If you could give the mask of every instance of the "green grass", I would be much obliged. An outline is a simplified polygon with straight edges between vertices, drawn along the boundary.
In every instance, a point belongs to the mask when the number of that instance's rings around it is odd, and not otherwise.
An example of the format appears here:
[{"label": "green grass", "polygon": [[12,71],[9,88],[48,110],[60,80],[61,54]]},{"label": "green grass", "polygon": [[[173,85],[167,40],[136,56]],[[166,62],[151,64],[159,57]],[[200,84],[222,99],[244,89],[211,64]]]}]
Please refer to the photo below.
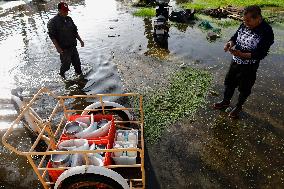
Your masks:
[{"label": "green grass", "polygon": [[[199,1],[201,0],[196,0],[192,3],[183,4],[184,7],[189,8],[195,8],[196,10],[200,10],[210,8],[215,8],[221,6],[233,5],[236,6],[244,6],[253,4],[257,4],[263,7],[268,7],[263,9],[262,14],[265,19],[270,23],[284,23],[283,14],[279,14],[276,10],[283,10],[284,8],[284,0],[274,1],[276,0],[270,0],[266,1],[260,0],[236,1],[229,0],[223,1],[207,0]],[[227,27],[239,25],[242,22],[232,19],[223,19],[219,20],[203,14],[195,14],[195,18],[198,20],[206,20],[214,24],[219,27],[225,28]],[[272,10],[276,8],[270,8],[273,7],[279,7],[274,10]]]},{"label": "green grass", "polygon": [[201,14],[195,14],[195,19],[200,20],[198,21],[206,20],[210,22],[211,23],[212,23],[218,27],[225,28],[233,26],[237,26],[240,25],[241,22],[239,21],[227,18],[228,19],[221,19],[221,20],[213,18],[209,16]]},{"label": "green grass", "polygon": [[284,8],[284,0],[221,0],[223,1],[217,0],[194,0],[193,3],[187,3],[183,4],[184,7],[189,8],[193,8],[197,10],[200,10],[210,8],[214,8],[226,6],[231,5],[235,6],[242,7],[250,5],[258,5],[262,7],[280,7]]},{"label": "green grass", "polygon": [[[241,24],[241,21],[239,21],[232,19],[229,18],[225,19],[221,19],[221,20],[213,18],[209,16],[202,14],[195,14],[195,19],[199,21],[203,21],[206,20],[210,22],[213,26],[213,27],[217,27],[226,28],[233,26],[237,26]],[[265,11],[264,10],[262,14],[264,18],[264,19],[270,23],[276,23],[281,24],[279,23],[284,23],[284,16],[283,14],[281,15],[276,12]]]},{"label": "green grass", "polygon": [[284,16],[283,12],[282,14],[280,14],[277,12],[272,12],[268,10],[269,11],[262,11],[262,14],[263,16],[268,22],[273,23],[284,23]]},{"label": "green grass", "polygon": [[154,8],[140,8],[136,10],[133,14],[134,16],[143,17],[154,17],[156,13]]},{"label": "green grass", "polygon": [[147,142],[152,143],[156,142],[161,136],[163,131],[168,127],[169,127],[178,120],[184,117],[187,117],[193,119],[196,112],[198,108],[205,104],[205,98],[208,92],[212,78],[210,74],[206,71],[189,68],[187,68],[184,70],[179,72],[172,76],[171,82],[168,88],[145,95],[144,102],[145,124],[145,137]]}]

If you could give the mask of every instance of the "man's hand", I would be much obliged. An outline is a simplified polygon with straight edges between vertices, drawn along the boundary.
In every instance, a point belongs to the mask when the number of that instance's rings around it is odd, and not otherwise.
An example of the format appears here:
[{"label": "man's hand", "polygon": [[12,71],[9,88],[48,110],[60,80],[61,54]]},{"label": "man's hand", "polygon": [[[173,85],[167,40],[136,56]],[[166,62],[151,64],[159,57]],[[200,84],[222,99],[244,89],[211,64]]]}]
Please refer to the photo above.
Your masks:
[{"label": "man's hand", "polygon": [[226,52],[231,49],[234,45],[232,41],[227,42],[224,46],[224,51]]},{"label": "man's hand", "polygon": [[84,47],[84,43],[79,34],[77,34],[76,38],[78,39],[81,45],[81,47]]},{"label": "man's hand", "polygon": [[251,53],[244,53],[239,50],[231,49],[228,51],[233,55],[237,57],[248,59],[252,58],[251,57]]},{"label": "man's hand", "polygon": [[63,50],[62,49],[59,45],[56,39],[51,39],[56,49],[59,54],[63,54]]},{"label": "man's hand", "polygon": [[80,41],[81,47],[84,47],[84,43],[81,39]]},{"label": "man's hand", "polygon": [[230,49],[229,48],[229,52],[233,55],[237,57],[242,57],[242,52],[240,50]]}]

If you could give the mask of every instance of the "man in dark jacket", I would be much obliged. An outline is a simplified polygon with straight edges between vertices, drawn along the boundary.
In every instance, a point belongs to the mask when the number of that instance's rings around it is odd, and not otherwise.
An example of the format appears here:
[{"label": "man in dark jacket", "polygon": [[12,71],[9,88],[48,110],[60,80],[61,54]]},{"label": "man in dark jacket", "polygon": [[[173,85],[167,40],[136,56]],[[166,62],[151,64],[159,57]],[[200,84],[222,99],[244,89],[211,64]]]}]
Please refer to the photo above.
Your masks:
[{"label": "man in dark jacket", "polygon": [[274,43],[274,36],[273,31],[271,27],[267,22],[263,20],[261,13],[261,9],[257,6],[247,6],[244,11],[243,22],[240,26],[237,31],[227,43],[225,44],[224,49],[225,52],[230,52],[233,56],[231,64],[228,72],[225,78],[224,86],[225,85],[224,97],[222,101],[214,104],[214,109],[224,109],[229,107],[231,99],[237,86],[240,93],[236,106],[230,111],[229,116],[233,118],[237,118],[242,109],[242,107],[248,97],[251,93],[251,90],[255,82],[256,78],[256,73],[259,66],[260,60],[264,59],[267,55],[269,51],[270,46]]},{"label": "man in dark jacket", "polygon": [[70,11],[67,4],[64,2],[60,2],[58,5],[58,14],[51,19],[49,21],[47,25],[48,29],[48,34],[56,48],[58,53],[60,54],[61,65],[59,74],[65,79],[65,72],[69,70],[71,62],[78,76],[82,76],[81,64],[78,52],[76,47],[77,45],[77,38],[80,42],[82,47],[84,47],[84,43],[79,35],[77,31],[77,27],[74,23],[71,17],[68,16],[68,11]]}]

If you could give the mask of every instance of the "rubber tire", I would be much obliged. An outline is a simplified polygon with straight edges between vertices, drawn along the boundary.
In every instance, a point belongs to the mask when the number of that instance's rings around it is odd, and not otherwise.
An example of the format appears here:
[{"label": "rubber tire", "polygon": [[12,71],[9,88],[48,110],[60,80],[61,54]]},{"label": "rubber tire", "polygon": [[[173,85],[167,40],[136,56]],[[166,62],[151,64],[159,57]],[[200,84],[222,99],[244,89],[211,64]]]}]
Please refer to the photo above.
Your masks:
[{"label": "rubber tire", "polygon": [[[73,185],[77,183],[88,182],[86,181],[95,182],[100,182],[98,183],[106,184],[114,189],[123,189],[123,187],[118,183],[114,180],[108,177],[100,175],[98,175],[90,173],[86,173],[84,174],[77,174],[67,178],[61,182],[59,186],[58,185],[58,189],[68,189]],[[90,187],[90,188],[95,189],[94,187]],[[78,188],[79,189],[82,187]],[[85,186],[84,189],[86,188]]]},{"label": "rubber tire", "polygon": [[[109,110],[107,111],[112,113],[111,114],[117,115],[121,118],[122,118],[123,121],[130,121],[128,115],[123,111],[119,110],[115,110],[113,111]],[[102,114],[102,111],[98,111],[94,112],[94,116],[96,114]],[[115,107],[113,107],[107,106],[103,107],[106,109],[111,109]],[[87,113],[89,114],[87,115],[91,115],[92,111],[91,111]],[[130,124],[131,123],[127,123],[125,124],[126,126]]]}]

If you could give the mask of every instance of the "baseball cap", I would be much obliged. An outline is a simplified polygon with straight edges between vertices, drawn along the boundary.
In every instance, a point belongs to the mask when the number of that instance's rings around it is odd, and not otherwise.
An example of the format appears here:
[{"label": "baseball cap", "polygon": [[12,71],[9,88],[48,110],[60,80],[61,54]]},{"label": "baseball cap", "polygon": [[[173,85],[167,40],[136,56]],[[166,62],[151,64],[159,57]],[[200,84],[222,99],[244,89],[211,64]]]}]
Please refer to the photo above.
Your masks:
[{"label": "baseball cap", "polygon": [[58,5],[58,10],[60,10],[60,9],[67,12],[67,11],[71,11],[70,10],[68,7],[67,3],[63,2],[60,2]]}]

